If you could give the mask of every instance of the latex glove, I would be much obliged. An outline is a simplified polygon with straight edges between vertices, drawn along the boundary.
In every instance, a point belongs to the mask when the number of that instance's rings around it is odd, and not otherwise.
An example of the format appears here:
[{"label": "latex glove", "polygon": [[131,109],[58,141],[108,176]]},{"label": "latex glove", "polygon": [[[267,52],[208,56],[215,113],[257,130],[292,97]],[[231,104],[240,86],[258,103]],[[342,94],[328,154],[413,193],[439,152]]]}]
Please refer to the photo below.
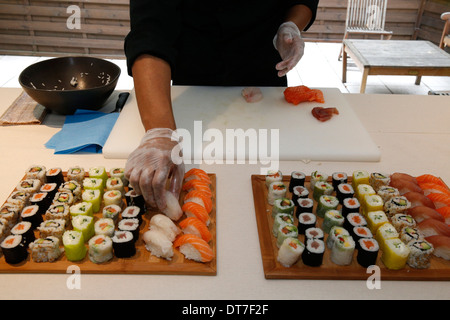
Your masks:
[{"label": "latex glove", "polygon": [[295,23],[289,21],[281,24],[273,40],[273,44],[278,51],[282,59],[283,60],[276,65],[276,70],[278,70],[278,76],[281,77],[285,75],[297,65],[303,55],[304,51],[305,44],[302,38],[299,30]]},{"label": "latex glove", "polygon": [[137,194],[142,194],[147,203],[151,206],[162,210],[166,208],[165,196],[167,180],[170,179],[169,192],[170,190],[178,200],[180,193],[185,170],[183,162],[177,166],[172,160],[171,154],[174,147],[179,147],[179,138],[173,130],[166,128],[156,128],[147,131],[142,139],[140,145],[129,155],[125,168],[125,175],[128,179],[131,185]]}]

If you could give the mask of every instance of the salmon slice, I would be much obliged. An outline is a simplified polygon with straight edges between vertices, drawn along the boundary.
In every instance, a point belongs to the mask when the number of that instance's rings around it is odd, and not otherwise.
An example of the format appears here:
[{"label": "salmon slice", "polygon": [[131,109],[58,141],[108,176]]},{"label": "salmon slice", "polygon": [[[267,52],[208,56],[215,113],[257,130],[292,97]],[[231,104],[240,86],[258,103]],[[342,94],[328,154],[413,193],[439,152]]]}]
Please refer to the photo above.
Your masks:
[{"label": "salmon slice", "polygon": [[398,172],[394,172],[390,177],[391,181],[398,180],[406,180],[411,182],[415,184],[418,184],[416,178],[411,175],[404,173]]},{"label": "salmon slice", "polygon": [[205,192],[200,190],[195,189],[190,191],[185,195],[184,199],[184,203],[192,201],[200,204],[204,206],[209,215],[210,212],[211,214],[213,204],[211,199]]},{"label": "salmon slice", "polygon": [[411,203],[411,207],[422,206],[426,206],[435,209],[435,206],[432,200],[427,197],[423,194],[418,192],[411,191],[404,194],[404,195]]},{"label": "salmon slice", "polygon": [[450,236],[450,225],[449,227],[446,223],[436,220],[432,219],[428,219],[423,221],[417,225],[418,229],[423,233],[425,237],[431,236],[435,235]]},{"label": "salmon slice", "polygon": [[450,189],[441,185],[434,183],[422,183],[418,185],[423,189],[425,195],[427,195],[431,193],[441,193],[446,194],[450,196]]},{"label": "salmon slice", "polygon": [[443,218],[448,225],[450,225],[450,207],[448,206],[444,206],[446,207],[442,207],[438,209],[437,210],[437,211]]},{"label": "salmon slice", "polygon": [[208,184],[201,180],[193,179],[184,183],[181,190],[186,191],[198,190],[202,191],[210,197],[212,197],[212,192]]},{"label": "salmon slice", "polygon": [[438,177],[435,176],[430,174],[423,174],[423,175],[416,177],[416,179],[419,184],[424,183],[433,183],[446,187],[445,183]]},{"label": "salmon slice", "polygon": [[450,237],[439,235],[434,235],[432,236],[426,237],[425,240],[429,242],[433,245],[434,249],[433,254],[438,257],[440,257],[446,260],[450,260]]},{"label": "salmon slice", "polygon": [[196,179],[201,180],[210,185],[211,183],[210,177],[208,175],[204,170],[197,168],[193,168],[186,172],[184,176],[185,181],[188,181],[192,179]]},{"label": "salmon slice", "polygon": [[202,221],[203,222],[208,226],[210,222],[210,219],[208,214],[205,208],[201,205],[197,203],[193,202],[188,202],[183,205],[181,209],[185,213],[187,217],[195,217]]},{"label": "salmon slice", "polygon": [[321,103],[325,102],[322,90],[316,89],[311,89],[303,85],[298,86],[288,87],[284,91],[285,100],[290,103],[297,105],[302,102],[313,102],[313,101]]},{"label": "salmon slice", "polygon": [[419,185],[409,180],[405,179],[395,179],[390,181],[390,186],[398,189],[401,195],[403,195],[408,192],[414,192],[423,193],[423,191],[419,186]]},{"label": "salmon slice", "polygon": [[407,214],[412,216],[417,223],[419,223],[427,219],[434,219],[442,222],[446,222],[445,221],[441,214],[436,210],[429,207],[423,206],[417,206],[412,208],[408,209]]},{"label": "salmon slice", "polygon": [[439,193],[429,193],[427,197],[433,201],[437,209],[443,207],[450,206],[450,196],[445,194]]},{"label": "salmon slice", "polygon": [[179,225],[182,229],[185,234],[193,234],[199,236],[204,240],[208,242],[212,240],[212,237],[211,233],[205,223],[198,219],[199,218],[192,217],[188,217],[180,222]]},{"label": "salmon slice", "polygon": [[183,234],[176,239],[173,244],[175,248],[180,248],[180,252],[184,254],[186,258],[197,261],[204,262],[208,262],[212,260],[214,256],[213,250],[206,241],[197,236],[190,234]]}]

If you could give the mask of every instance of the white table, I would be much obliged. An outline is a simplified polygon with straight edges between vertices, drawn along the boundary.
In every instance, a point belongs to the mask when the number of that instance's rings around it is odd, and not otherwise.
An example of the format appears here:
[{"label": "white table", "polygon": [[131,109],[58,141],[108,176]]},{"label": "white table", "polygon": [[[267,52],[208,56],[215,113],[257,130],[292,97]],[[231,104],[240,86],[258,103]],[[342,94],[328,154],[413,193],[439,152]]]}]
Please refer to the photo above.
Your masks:
[{"label": "white table", "polygon": [[[278,280],[265,280],[263,271],[253,203],[250,175],[259,172],[259,165],[200,165],[205,171],[217,173],[217,276],[133,275],[81,275],[81,289],[70,290],[66,285],[69,274],[0,274],[0,299],[210,299],[392,299],[450,299],[450,282],[444,282],[382,281],[380,290],[369,290],[364,281]],[[416,175],[427,172],[439,175],[449,184],[450,172],[448,168],[450,156],[450,128],[447,123],[450,118],[450,101],[448,97],[435,96],[348,94],[346,98],[382,150],[382,161],[376,163],[358,162],[316,162],[304,163],[300,161],[280,162],[280,169],[287,174],[294,170],[303,170],[306,174],[318,169],[325,172],[344,171],[351,173],[354,169],[375,170],[390,172],[401,171]],[[62,127],[64,116],[49,115],[42,126],[0,127],[0,172],[2,179],[0,186],[0,201],[4,201],[31,163],[37,163],[65,168],[74,165],[89,166],[102,165],[108,167],[125,165],[125,160],[104,159],[101,154],[65,155],[53,155],[52,150],[44,148],[44,143]],[[19,94],[21,89],[0,89],[0,114],[4,111]],[[239,188],[232,187],[237,181]]]}]

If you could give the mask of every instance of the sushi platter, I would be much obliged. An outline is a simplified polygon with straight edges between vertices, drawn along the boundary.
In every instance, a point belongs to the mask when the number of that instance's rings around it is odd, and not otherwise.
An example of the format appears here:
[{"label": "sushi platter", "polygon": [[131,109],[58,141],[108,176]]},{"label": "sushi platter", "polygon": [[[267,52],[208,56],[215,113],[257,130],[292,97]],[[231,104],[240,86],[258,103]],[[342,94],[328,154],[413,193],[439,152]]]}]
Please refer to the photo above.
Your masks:
[{"label": "sushi platter", "polygon": [[[20,200],[22,186],[31,187],[28,183],[32,179],[26,174],[13,190],[1,207],[0,231],[1,235],[0,273],[67,273],[71,266],[78,266],[81,273],[106,274],[163,274],[216,276],[216,174],[206,173],[209,184],[210,198],[207,231],[209,238],[205,242],[211,256],[205,261],[200,261],[198,257],[189,257],[183,249],[183,244],[188,243],[191,238],[200,238],[184,230],[186,223],[181,227],[188,216],[187,211],[181,210],[190,190],[183,187],[178,201],[179,205],[170,205],[178,208],[179,215],[175,219],[166,212],[162,213],[148,208],[142,198],[134,193],[125,182],[116,202],[107,199],[107,194],[111,191],[111,200],[115,191],[106,186],[101,186],[103,196],[98,203],[84,198],[89,187],[86,181],[96,179],[91,176],[92,167],[87,171],[81,170],[85,182],[80,182],[82,197],[71,203],[68,218],[53,218],[47,215],[63,213],[50,208],[62,207],[61,203],[67,199],[67,193],[76,195],[74,187],[71,193],[62,187],[64,183],[69,184],[74,181],[68,170],[63,172],[60,168],[47,169],[47,176],[51,170],[61,170],[61,183],[51,203],[43,214],[40,210],[36,213],[32,212],[33,207],[39,207],[39,193],[43,193],[42,188],[47,187],[52,183],[43,181],[40,191],[31,194],[38,196],[28,198],[17,216],[15,212],[15,221],[8,219],[14,215],[8,212],[7,207],[16,200]],[[61,233],[50,235],[45,229],[45,221],[54,224],[59,221],[63,225]],[[10,254],[8,246],[15,246],[13,237],[20,237],[20,246],[25,248],[22,254]],[[82,225],[82,220],[95,222],[95,235],[93,226],[89,235]],[[39,246],[49,245],[54,240],[54,251],[39,250]],[[103,169],[108,182],[113,178],[112,171],[106,171],[102,166],[93,168]],[[166,227],[170,225],[173,239],[166,240]],[[30,233],[19,233],[28,225],[32,226]],[[28,217],[34,214],[39,219],[35,221]],[[59,194],[61,202],[54,203]],[[115,205],[118,210],[108,210]],[[33,238],[23,246],[27,238]],[[123,178],[123,168],[115,168],[120,170]],[[159,236],[164,232],[164,241]],[[169,243],[166,247],[159,243]]]},{"label": "sushi platter", "polygon": [[[418,215],[413,217],[421,222],[410,227],[403,226],[396,236],[389,236],[391,223],[398,229],[393,217],[401,216],[410,218],[409,214],[394,213],[394,209],[400,212],[401,207],[386,206],[384,197],[380,208],[376,201],[369,203],[368,199],[382,198],[380,189],[399,191],[391,186],[394,175],[382,176],[392,182],[382,187],[378,186],[375,193],[365,193],[364,188],[372,189],[362,182],[359,187],[355,173],[365,171],[355,171],[352,176],[345,173],[345,181],[338,190],[337,186],[341,183],[335,180],[335,173],[329,175],[315,171],[309,177],[300,172],[294,172],[290,175],[284,175],[279,171],[266,175],[252,175],[251,180],[263,268],[266,279],[307,279],[330,280],[367,280],[374,271],[373,266],[378,267],[380,278],[384,280],[435,281],[450,280],[450,262],[446,245],[430,244],[435,229],[431,229],[427,226],[427,217]],[[365,199],[352,209],[349,201],[341,201],[346,198],[352,199]],[[293,181],[294,174],[303,175],[303,180],[297,188]],[[406,193],[406,187],[398,185],[402,193],[397,197],[410,196],[414,192]],[[374,219],[379,212],[389,218],[381,223]],[[353,225],[352,216],[360,216],[364,223]],[[353,192],[348,197],[340,188],[345,186]],[[439,207],[448,206],[450,195],[440,203]],[[356,235],[357,230],[367,230],[368,235]],[[416,200],[407,203],[408,208],[418,205]],[[450,230],[448,223],[443,223],[444,233]],[[324,180],[317,180],[316,174],[325,176]],[[409,234],[408,230],[416,230],[420,227],[419,232]],[[416,236],[423,231],[427,238]],[[435,236],[449,240],[447,235]],[[419,244],[419,251],[413,244]],[[327,189],[322,184],[331,188],[327,193]],[[445,193],[450,191],[446,185]],[[359,191],[354,194],[353,187]],[[337,203],[330,205],[332,199]],[[439,178],[439,184],[445,185]],[[300,191],[306,193],[299,196]],[[277,180],[270,180],[277,176]],[[405,240],[408,235],[412,237]],[[441,222],[432,221],[436,224]]]}]

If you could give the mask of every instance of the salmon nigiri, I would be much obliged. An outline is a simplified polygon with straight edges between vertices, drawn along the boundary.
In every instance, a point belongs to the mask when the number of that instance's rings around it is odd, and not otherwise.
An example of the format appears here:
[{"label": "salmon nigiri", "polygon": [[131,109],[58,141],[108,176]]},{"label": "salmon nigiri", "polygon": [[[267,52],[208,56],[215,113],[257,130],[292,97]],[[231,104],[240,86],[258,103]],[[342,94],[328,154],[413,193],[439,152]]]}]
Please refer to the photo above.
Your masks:
[{"label": "salmon nigiri", "polygon": [[432,236],[426,237],[425,240],[429,242],[433,245],[434,249],[433,254],[438,257],[440,257],[446,260],[450,260],[450,237],[439,235],[434,235]]},{"label": "salmon nigiri", "polygon": [[195,179],[200,180],[210,185],[211,183],[210,177],[208,175],[204,170],[196,168],[192,168],[184,175],[184,179],[186,182],[190,180]]},{"label": "salmon nigiri", "polygon": [[411,203],[411,207],[422,206],[426,206],[435,209],[435,206],[432,200],[427,197],[423,194],[418,192],[411,191],[406,193],[403,196],[407,198]]},{"label": "salmon nigiri", "polygon": [[446,207],[442,207],[438,209],[437,210],[437,211],[443,218],[448,225],[450,225],[450,206],[444,206]]},{"label": "salmon nigiri", "polygon": [[433,219],[428,219],[421,222],[417,225],[418,228],[422,233],[425,237],[436,235],[450,236],[450,225],[449,227],[446,223]]},{"label": "salmon nigiri", "polygon": [[184,234],[192,234],[200,237],[207,242],[211,241],[212,237],[212,236],[206,224],[197,218],[193,217],[188,217],[180,222],[179,225],[181,227]]},{"label": "salmon nigiri", "polygon": [[212,260],[214,256],[213,250],[206,241],[197,236],[190,234],[183,234],[177,238],[173,244],[175,248],[179,248],[180,252],[188,259],[201,262],[208,262]]},{"label": "salmon nigiri", "polygon": [[182,190],[185,191],[199,190],[202,191],[210,197],[212,197],[212,192],[209,186],[206,182],[200,180],[194,179],[193,179],[186,182],[182,185]]},{"label": "salmon nigiri", "polygon": [[429,207],[423,206],[418,206],[408,209],[407,214],[412,216],[417,223],[419,223],[427,219],[433,219],[437,220],[441,222],[445,222],[445,221],[441,214],[436,210]]},{"label": "salmon nigiri", "polygon": [[189,202],[195,202],[203,206],[204,206],[208,213],[208,214],[211,213],[213,204],[211,199],[207,194],[202,191],[195,189],[187,193],[184,198],[184,203]]},{"label": "salmon nigiri", "polygon": [[210,222],[210,218],[208,213],[205,208],[201,205],[197,203],[193,202],[188,202],[183,205],[181,209],[185,213],[187,217],[195,217],[202,221],[203,222],[208,226]]},{"label": "salmon nigiri", "polygon": [[450,196],[450,189],[441,185],[433,183],[423,183],[419,185],[422,189],[424,192],[424,193],[426,196],[431,193],[441,193],[446,194]]},{"label": "salmon nigiri", "polygon": [[440,178],[430,174],[424,174],[415,178],[418,184],[429,183],[434,183],[446,187],[445,183]]},{"label": "salmon nigiri", "polygon": [[450,206],[450,196],[445,194],[439,193],[430,193],[427,197],[432,200],[434,204],[437,209],[443,207]]}]

